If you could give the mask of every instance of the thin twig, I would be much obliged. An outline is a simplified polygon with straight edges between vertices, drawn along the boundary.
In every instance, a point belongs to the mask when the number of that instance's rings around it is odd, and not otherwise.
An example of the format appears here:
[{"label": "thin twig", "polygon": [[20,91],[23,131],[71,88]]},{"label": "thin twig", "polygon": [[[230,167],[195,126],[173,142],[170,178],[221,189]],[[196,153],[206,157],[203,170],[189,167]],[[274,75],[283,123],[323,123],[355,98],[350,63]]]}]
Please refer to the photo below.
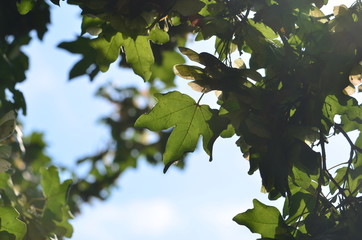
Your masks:
[{"label": "thin twig", "polygon": [[348,164],[348,160],[347,162],[340,163],[331,167],[328,169],[327,170],[329,171],[335,168],[345,164]]}]

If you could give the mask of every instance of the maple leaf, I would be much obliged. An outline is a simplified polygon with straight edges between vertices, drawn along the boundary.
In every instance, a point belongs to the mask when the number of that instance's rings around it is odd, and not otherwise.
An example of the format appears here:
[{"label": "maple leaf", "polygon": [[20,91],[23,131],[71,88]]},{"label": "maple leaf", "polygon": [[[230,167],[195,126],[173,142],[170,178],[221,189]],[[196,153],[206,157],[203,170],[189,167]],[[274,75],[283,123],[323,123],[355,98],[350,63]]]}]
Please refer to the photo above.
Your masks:
[{"label": "maple leaf", "polygon": [[178,160],[180,160],[186,152],[192,152],[195,150],[199,137],[203,135],[203,145],[205,150],[210,156],[210,162],[212,159],[212,146],[218,135],[227,125],[217,120],[217,113],[211,109],[206,105],[199,105],[189,96],[176,91],[165,94],[154,94],[158,101],[158,102],[150,113],[142,115],[135,123],[135,127],[145,127],[152,131],[159,131],[171,128],[173,128],[172,132],[167,142],[165,151],[163,155],[163,161],[165,165],[164,172],[166,172],[170,165]]}]

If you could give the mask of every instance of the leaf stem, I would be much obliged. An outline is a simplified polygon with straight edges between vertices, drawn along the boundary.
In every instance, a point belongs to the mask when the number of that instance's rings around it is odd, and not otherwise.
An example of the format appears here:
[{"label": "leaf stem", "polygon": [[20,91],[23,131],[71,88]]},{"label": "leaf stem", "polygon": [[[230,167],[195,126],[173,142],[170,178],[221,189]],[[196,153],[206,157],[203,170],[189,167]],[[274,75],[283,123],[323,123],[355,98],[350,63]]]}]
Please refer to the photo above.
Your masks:
[{"label": "leaf stem", "polygon": [[202,92],[202,93],[196,104],[197,105],[199,106],[200,104],[200,102],[205,94],[205,92]]}]

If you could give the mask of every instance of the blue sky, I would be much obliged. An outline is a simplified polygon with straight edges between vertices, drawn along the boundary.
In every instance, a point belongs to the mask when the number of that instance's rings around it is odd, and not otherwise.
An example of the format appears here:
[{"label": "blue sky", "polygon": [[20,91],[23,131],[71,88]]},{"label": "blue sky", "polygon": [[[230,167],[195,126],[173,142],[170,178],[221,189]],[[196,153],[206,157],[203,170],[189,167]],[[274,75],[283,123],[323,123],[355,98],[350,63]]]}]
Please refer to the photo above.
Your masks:
[{"label": "blue sky", "polygon": [[[233,216],[252,207],[252,199],[257,198],[266,204],[280,206],[280,202],[269,202],[265,194],[260,193],[261,182],[257,173],[253,176],[247,175],[248,163],[234,144],[236,139],[221,140],[216,141],[214,152],[214,161],[210,164],[205,153],[198,151],[189,155],[186,168],[183,172],[172,167],[166,175],[162,173],[162,166],[151,167],[143,161],[136,170],[129,170],[119,179],[118,184],[110,199],[104,202],[94,201],[89,205],[82,206],[83,213],[73,221],[75,230],[72,240],[91,240],[104,239],[111,240],[194,239],[232,240],[256,239],[258,235],[250,233],[248,229],[239,226],[231,220]],[[94,93],[99,86],[111,80],[121,85],[135,84],[142,87],[143,81],[128,70],[121,70],[115,67],[108,72],[97,77],[91,84],[87,78],[78,78],[70,82],[67,81],[69,69],[79,58],[55,47],[59,42],[65,40],[73,40],[80,32],[79,10],[62,3],[62,8],[54,7],[52,25],[43,42],[35,41],[25,49],[32,59],[27,81],[20,86],[25,95],[28,105],[28,115],[23,120],[26,134],[34,130],[44,131],[49,147],[48,152],[59,165],[75,166],[74,160],[101,149],[108,140],[108,129],[97,123],[99,119],[112,111],[111,107],[102,100],[94,97]],[[348,144],[340,138],[332,141],[328,146],[332,151],[330,162],[345,161],[348,154]],[[214,51],[211,44],[197,43],[190,47],[198,51]],[[188,88],[186,81],[178,80],[181,91],[189,93],[196,97],[200,96]],[[206,103],[213,101],[212,93],[202,101]]]}]

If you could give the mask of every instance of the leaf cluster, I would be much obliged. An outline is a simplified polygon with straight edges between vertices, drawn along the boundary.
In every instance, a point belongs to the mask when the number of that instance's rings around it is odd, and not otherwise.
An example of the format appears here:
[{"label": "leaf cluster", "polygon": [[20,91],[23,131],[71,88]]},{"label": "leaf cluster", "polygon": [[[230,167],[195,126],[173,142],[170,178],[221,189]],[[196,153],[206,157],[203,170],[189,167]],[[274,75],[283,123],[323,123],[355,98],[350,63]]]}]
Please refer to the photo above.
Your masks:
[{"label": "leaf cluster", "polygon": [[28,68],[28,56],[22,51],[21,47],[29,43],[32,38],[30,34],[31,31],[36,31],[38,38],[42,39],[47,29],[47,25],[50,21],[49,5],[45,1],[25,0],[16,2],[4,1],[0,3],[0,70],[1,74],[0,79],[1,83],[0,90],[0,103],[5,113],[11,109],[22,109],[25,114],[26,112],[26,106],[24,97],[21,91],[17,89],[16,84],[22,82],[26,79],[25,72]]},{"label": "leaf cluster", "polygon": [[[2,239],[13,239],[20,240],[25,239],[29,240],[54,238],[63,239],[63,237],[72,237],[73,229],[69,221],[72,217],[68,203],[68,193],[73,180],[60,181],[58,168],[50,166],[51,162],[49,157],[43,153],[46,146],[40,133],[33,133],[31,136],[24,138],[24,142],[20,143],[13,137],[10,138],[3,142],[2,149],[6,146],[10,149],[6,155],[6,159],[11,162],[11,168],[5,172],[2,170],[0,174],[0,193],[1,197],[0,206],[0,216],[1,222],[0,235]],[[22,144],[28,150],[24,153],[21,149]]]}]

